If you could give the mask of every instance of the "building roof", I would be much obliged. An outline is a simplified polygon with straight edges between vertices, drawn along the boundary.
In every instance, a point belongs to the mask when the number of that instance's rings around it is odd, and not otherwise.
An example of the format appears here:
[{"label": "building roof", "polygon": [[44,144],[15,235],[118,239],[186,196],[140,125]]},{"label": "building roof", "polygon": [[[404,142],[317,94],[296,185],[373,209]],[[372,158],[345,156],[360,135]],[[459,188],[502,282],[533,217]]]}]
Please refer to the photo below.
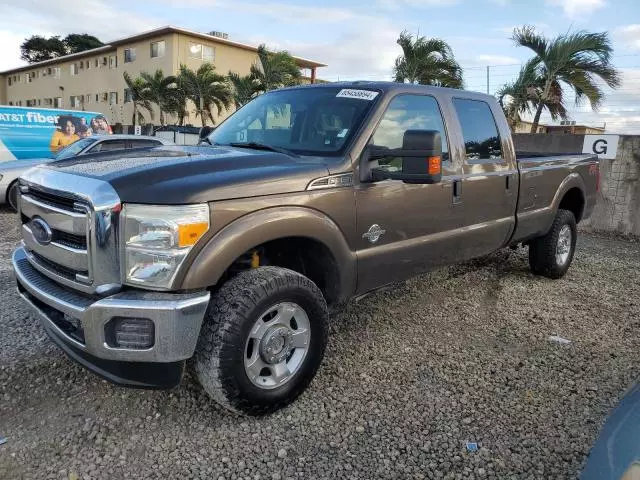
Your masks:
[{"label": "building roof", "polygon": [[[51,65],[62,62],[92,56],[96,54],[115,50],[117,46],[128,43],[171,33],[177,33],[186,35],[217,43],[231,46],[251,51],[257,52],[258,47],[222,38],[208,34],[189,30],[182,28],[169,25],[111,41],[103,46],[93,49],[31,64],[0,72],[0,75],[10,74],[20,72]],[[298,66],[302,68],[324,67],[328,65],[313,60],[307,59],[301,57],[293,56]]]}]

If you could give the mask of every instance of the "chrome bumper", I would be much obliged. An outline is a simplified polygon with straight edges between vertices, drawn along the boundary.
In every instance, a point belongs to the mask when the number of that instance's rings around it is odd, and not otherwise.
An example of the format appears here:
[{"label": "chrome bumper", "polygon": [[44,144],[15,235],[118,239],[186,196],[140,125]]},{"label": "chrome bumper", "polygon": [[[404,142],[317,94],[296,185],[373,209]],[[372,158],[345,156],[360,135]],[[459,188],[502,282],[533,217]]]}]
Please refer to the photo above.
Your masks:
[{"label": "chrome bumper", "polygon": [[[190,294],[157,293],[138,290],[124,292],[100,299],[79,293],[59,285],[32,267],[23,248],[19,248],[14,252],[12,260],[20,294],[38,316],[48,334],[82,354],[106,360],[129,362],[175,362],[187,359],[193,355],[210,295],[207,291]],[[155,324],[155,343],[150,349],[140,350],[109,347],[105,337],[105,325],[114,317],[150,319]],[[71,334],[68,325],[77,325],[81,336]]]}]

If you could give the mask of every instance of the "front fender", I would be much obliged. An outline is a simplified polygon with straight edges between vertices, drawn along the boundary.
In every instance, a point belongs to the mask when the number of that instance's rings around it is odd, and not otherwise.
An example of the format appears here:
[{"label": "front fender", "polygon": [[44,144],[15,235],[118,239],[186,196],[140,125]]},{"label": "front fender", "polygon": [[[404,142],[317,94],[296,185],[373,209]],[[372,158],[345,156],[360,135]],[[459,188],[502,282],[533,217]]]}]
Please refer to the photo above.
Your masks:
[{"label": "front fender", "polygon": [[224,273],[236,259],[251,249],[268,241],[289,237],[303,237],[313,239],[325,245],[334,256],[340,272],[340,298],[345,299],[352,295],[355,290],[356,276],[356,257],[349,247],[343,233],[335,222],[325,215],[316,210],[300,207],[273,207],[248,214],[233,221],[213,236],[192,261],[178,289],[189,290],[206,288],[216,285]]}]

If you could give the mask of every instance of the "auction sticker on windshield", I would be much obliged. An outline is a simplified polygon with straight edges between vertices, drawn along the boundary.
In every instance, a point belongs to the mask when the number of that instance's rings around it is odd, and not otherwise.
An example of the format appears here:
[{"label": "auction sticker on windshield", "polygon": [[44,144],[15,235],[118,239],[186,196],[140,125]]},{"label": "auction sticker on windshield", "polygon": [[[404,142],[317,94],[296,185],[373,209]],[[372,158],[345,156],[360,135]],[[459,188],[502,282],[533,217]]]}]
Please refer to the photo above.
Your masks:
[{"label": "auction sticker on windshield", "polygon": [[335,97],[341,97],[358,99],[370,101],[376,98],[379,92],[365,90],[351,89],[342,89]]}]

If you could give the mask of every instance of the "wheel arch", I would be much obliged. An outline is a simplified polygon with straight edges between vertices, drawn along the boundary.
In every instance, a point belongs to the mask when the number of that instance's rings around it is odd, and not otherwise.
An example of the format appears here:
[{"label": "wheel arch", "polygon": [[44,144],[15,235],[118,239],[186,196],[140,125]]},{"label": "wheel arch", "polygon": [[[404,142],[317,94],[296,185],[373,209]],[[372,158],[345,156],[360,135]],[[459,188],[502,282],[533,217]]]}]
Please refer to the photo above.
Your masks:
[{"label": "wheel arch", "polygon": [[277,266],[285,266],[308,276],[320,287],[328,302],[332,304],[341,302],[354,293],[356,276],[356,257],[349,247],[343,233],[335,222],[327,216],[316,210],[302,207],[275,207],[247,214],[235,220],[216,233],[191,261],[189,267],[177,288],[185,290],[208,288],[214,287],[224,280],[230,269],[242,257],[259,248],[275,251],[297,252],[310,262],[302,265],[325,265],[327,269],[316,269],[312,272],[304,271],[286,264],[272,263]]},{"label": "wheel arch", "polygon": [[579,223],[584,213],[586,204],[586,188],[582,177],[577,173],[572,173],[566,177],[560,185],[554,197],[553,204],[554,217],[558,209],[565,209],[573,212],[576,219],[576,223]]}]

